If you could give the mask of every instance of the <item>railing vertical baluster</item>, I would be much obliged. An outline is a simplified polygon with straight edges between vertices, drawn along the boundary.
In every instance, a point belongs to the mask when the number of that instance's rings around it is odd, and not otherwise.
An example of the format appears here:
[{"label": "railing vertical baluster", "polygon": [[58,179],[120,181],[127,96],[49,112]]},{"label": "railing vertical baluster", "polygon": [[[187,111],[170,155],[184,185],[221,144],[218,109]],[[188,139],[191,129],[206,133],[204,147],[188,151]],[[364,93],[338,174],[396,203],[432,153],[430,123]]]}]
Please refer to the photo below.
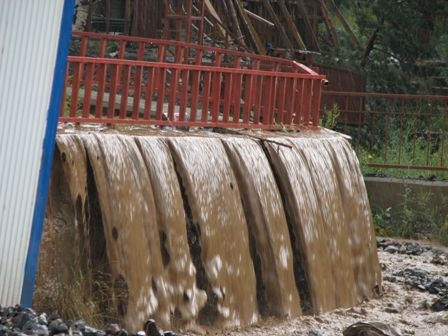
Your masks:
[{"label": "railing vertical baluster", "polygon": [[270,96],[269,117],[269,124],[276,126],[277,122],[276,116],[278,112],[277,102],[278,86],[278,82],[280,74],[280,64],[276,63],[273,67],[273,75],[275,75],[271,77],[272,85],[270,92]]},{"label": "railing vertical baluster", "polygon": [[432,125],[433,127],[433,120],[432,120],[434,116],[433,113],[433,105],[431,104],[427,104],[428,106],[428,116],[427,121],[428,119],[428,124],[426,132],[427,132],[426,137],[427,144],[426,157],[426,165],[429,166],[430,164],[430,158],[432,146],[433,136]]},{"label": "railing vertical baluster", "polygon": [[[200,88],[202,80],[201,80],[203,73],[203,72],[199,70],[195,70],[193,73],[192,94],[191,101],[191,105],[190,120],[193,121],[197,121],[197,111],[199,99],[203,97],[199,97],[201,92]],[[196,53],[196,61],[195,59],[196,64],[202,64],[202,55],[203,57],[202,49],[197,48]]]},{"label": "railing vertical baluster", "polygon": [[[153,85],[153,90],[155,94],[154,100],[155,106],[155,112],[157,115],[157,110],[158,100],[160,92],[159,91],[160,81],[159,79],[161,75],[161,71],[164,71],[164,69],[159,67],[156,65],[153,70],[153,77],[152,81]],[[158,121],[157,117],[156,115],[156,118]]]},{"label": "railing vertical baluster", "polygon": [[[156,120],[162,120],[165,90],[166,68],[162,68],[158,66],[155,67],[154,86],[155,90],[157,94],[156,107]],[[165,63],[166,57],[165,58],[166,52],[166,46],[167,45],[163,44],[158,46],[157,53],[157,62],[161,63]]]},{"label": "railing vertical baluster", "polygon": [[200,79],[201,73],[199,70],[193,70],[192,73],[192,80],[191,95],[190,116],[190,121],[196,121],[197,119],[196,115],[197,115],[198,98],[199,94]]},{"label": "railing vertical baluster", "polygon": [[296,88],[295,108],[294,123],[295,125],[299,126],[303,124],[303,115],[307,113],[306,106],[303,105],[303,101],[306,94],[306,80],[303,78],[299,78],[297,79]]},{"label": "railing vertical baluster", "polygon": [[233,81],[233,74],[231,73],[227,73],[223,75],[225,79],[224,82],[225,87],[224,98],[224,103],[223,118],[223,122],[226,123],[229,121],[229,118],[231,106],[231,98],[233,87],[232,89]]},{"label": "railing vertical baluster", "polygon": [[83,118],[88,118],[89,116],[91,103],[92,87],[93,78],[94,64],[90,62],[89,61],[86,65],[85,69],[86,73],[86,77],[84,89],[84,93],[83,106],[82,114]]},{"label": "railing vertical baluster", "polygon": [[125,57],[126,45],[126,41],[124,40],[120,40],[119,44],[118,55],[117,54],[118,59],[123,59]]},{"label": "railing vertical baluster", "polygon": [[166,45],[162,44],[161,46],[160,44],[157,50],[158,50],[157,57],[157,62],[165,62],[166,60],[165,53],[166,55]]},{"label": "railing vertical baluster", "polygon": [[120,70],[121,72],[121,67],[117,64],[116,64],[112,67],[111,72],[111,82],[109,96],[108,114],[108,118],[110,119],[114,118],[115,112],[115,106],[117,90],[117,87],[119,84],[120,79],[121,75]]},{"label": "railing vertical baluster", "polygon": [[[360,103],[355,105],[358,109],[357,113],[358,115],[357,125],[356,130],[357,130],[357,134],[355,142],[355,151],[358,151],[360,147],[361,134],[361,130],[363,126],[363,122],[365,121],[366,116],[366,112],[364,108],[361,111],[361,107],[364,107],[363,98],[359,97]],[[340,109],[339,112],[340,114]]]},{"label": "railing vertical baluster", "polygon": [[412,137],[412,144],[413,148],[412,153],[412,157],[415,157],[416,155],[416,144],[418,133],[418,129],[417,120],[420,120],[421,108],[421,99],[419,99],[417,105],[416,122],[415,120],[413,124]]},{"label": "railing vertical baluster", "polygon": [[405,125],[404,124],[404,120],[403,116],[404,114],[404,110],[403,101],[402,101],[398,104],[399,106],[399,111],[398,115],[399,121],[398,119],[399,136],[399,140],[398,159],[398,164],[402,163],[401,162],[403,146],[404,138],[404,129]]},{"label": "railing vertical baluster", "polygon": [[[212,83],[212,109],[211,113],[212,117],[212,122],[214,123],[218,121],[218,119],[221,103],[221,98],[222,78],[223,74],[219,71],[220,72],[216,71],[217,72],[213,72]],[[220,68],[222,60],[222,55],[223,54],[219,53],[215,55],[215,66]]]},{"label": "railing vertical baluster", "polygon": [[212,72],[210,71],[205,71],[203,76],[204,76],[203,94],[202,95],[203,99],[202,106],[202,112],[201,121],[205,123],[206,122],[208,121],[209,107],[209,99],[211,94],[210,92],[210,88]]},{"label": "railing vertical baluster", "polygon": [[242,97],[243,101],[243,114],[242,119],[244,124],[249,124],[249,120],[251,107],[252,103],[252,91],[253,87],[254,75],[252,74],[249,74],[245,75],[245,81],[243,77],[243,82],[245,82],[244,92]]},{"label": "railing vertical baluster", "polygon": [[121,96],[120,111],[119,115],[120,119],[126,119],[127,115],[128,102],[129,90],[130,82],[131,66],[126,64],[127,65],[123,65],[123,82]]},{"label": "railing vertical baluster", "polygon": [[98,57],[103,58],[105,57],[105,55],[107,40],[105,38],[101,38],[100,40],[100,44],[99,48]]},{"label": "railing vertical baluster", "polygon": [[179,70],[177,69],[172,69],[171,72],[171,78],[169,91],[168,110],[168,119],[172,121],[174,121],[174,112],[176,103],[177,93],[177,87],[179,80]]},{"label": "railing vertical baluster", "polygon": [[313,84],[312,109],[311,107],[312,119],[312,126],[315,127],[319,127],[320,117],[320,106],[321,102],[322,86],[322,81],[319,79],[314,79],[312,80],[311,80]]},{"label": "railing vertical baluster", "polygon": [[279,123],[284,124],[285,122],[285,110],[286,90],[286,85],[287,79],[284,77],[280,77],[279,80],[280,81],[279,88],[277,91],[278,99],[277,97],[278,105],[277,116],[277,120]]},{"label": "railing vertical baluster", "polygon": [[[250,112],[251,112],[254,99],[255,92],[254,91],[255,81],[255,77],[254,73],[252,73],[245,75],[246,77],[244,90],[243,103],[243,123],[249,125],[250,119]],[[259,62],[255,61],[252,66],[252,71],[256,70],[259,66]]]},{"label": "railing vertical baluster", "polygon": [[[445,156],[444,158],[445,150],[445,139],[446,139],[448,135],[448,131],[446,127],[442,128],[441,127],[440,133],[441,131],[440,140],[440,167],[444,167],[445,165]],[[446,101],[444,105],[441,106],[443,112],[441,113],[443,114],[442,119],[442,125],[448,125],[448,101]]]},{"label": "railing vertical baluster", "polygon": [[80,56],[87,56],[88,44],[89,40],[88,36],[82,36],[81,41],[80,52]]},{"label": "railing vertical baluster", "polygon": [[262,80],[261,95],[262,93],[261,102],[261,107],[260,114],[261,112],[260,118],[261,124],[265,125],[270,122],[268,121],[269,117],[268,105],[269,103],[269,95],[270,77],[265,75],[262,75]]},{"label": "railing vertical baluster", "polygon": [[[102,118],[102,111],[104,103],[104,92],[106,84],[106,80],[107,72],[106,73],[107,64],[98,64],[95,73],[95,77],[94,82],[98,84],[98,89],[96,101],[95,112],[95,118]],[[98,53],[98,58],[104,58],[107,46],[107,39],[101,36],[100,43]]]},{"label": "railing vertical baluster", "polygon": [[[242,80],[242,75],[240,74],[233,74],[232,95],[231,101],[233,105],[233,122],[235,123],[239,123],[239,119],[241,102]],[[235,60],[234,64],[234,68],[240,69],[241,67],[241,57],[237,57]]]},{"label": "railing vertical baluster", "polygon": [[64,86],[62,93],[62,97],[60,107],[60,111],[59,116],[60,118],[65,116],[67,111],[66,112],[67,96],[67,90],[69,83],[69,71],[71,63],[69,62],[67,62],[66,69],[65,73]]},{"label": "railing vertical baluster", "polygon": [[[175,68],[174,67],[171,71],[171,78],[169,91],[168,112],[168,119],[173,121],[175,120],[174,116],[174,112],[177,99],[177,95],[179,82],[179,69]],[[183,48],[179,45],[176,49],[175,59],[175,63],[180,64],[183,56]]]},{"label": "railing vertical baluster", "polygon": [[295,115],[295,104],[297,97],[296,90],[297,92],[297,78],[288,78],[288,81],[291,83],[287,86],[289,94],[285,94],[286,97],[290,97],[286,101],[286,108],[287,112],[286,119],[286,124],[291,125],[293,122]]},{"label": "railing vertical baluster", "polygon": [[254,110],[254,115],[253,120],[254,124],[258,125],[260,123],[262,116],[262,103],[263,91],[262,93],[263,83],[264,77],[260,75],[256,75],[255,79],[253,92]]},{"label": "railing vertical baluster", "polygon": [[70,109],[70,114],[69,112],[70,117],[76,117],[78,106],[78,101],[80,85],[80,78],[81,74],[80,70],[82,66],[82,62],[74,62],[73,65],[74,68],[73,79],[71,96]]},{"label": "railing vertical baluster", "polygon": [[108,65],[104,63],[100,63],[98,64],[97,73],[98,89],[96,101],[95,112],[95,118],[101,118],[102,116],[104,100],[105,83],[106,79],[107,71],[106,72],[107,66]]},{"label": "railing vertical baluster", "polygon": [[143,66],[139,65],[136,65],[135,68],[136,74],[135,72],[134,91],[133,101],[132,114],[132,119],[138,119],[139,115],[140,108],[141,88],[142,84]]},{"label": "railing vertical baluster", "polygon": [[266,95],[265,105],[263,119],[263,124],[266,125],[272,125],[273,123],[274,113],[273,109],[274,93],[275,80],[273,76],[267,76],[266,78],[268,83],[266,87],[265,95]]},{"label": "railing vertical baluster", "polygon": [[[379,130],[376,129],[376,124],[375,120],[376,114],[375,106],[374,104],[370,104],[372,105],[369,110],[370,110],[371,118],[370,117],[371,121],[370,130],[371,130],[370,135],[369,148],[369,152],[371,152],[374,145],[375,133],[375,132]],[[374,99],[370,100],[371,101]]]},{"label": "railing vertical baluster", "polygon": [[137,60],[142,61],[144,60],[145,46],[145,42],[140,41],[138,44]]},{"label": "railing vertical baluster", "polygon": [[303,114],[303,123],[305,127],[309,127],[310,121],[311,108],[312,92],[312,80],[308,78],[304,81],[304,87],[302,99],[303,109],[304,113]]},{"label": "railing vertical baluster", "polygon": [[158,72],[158,86],[157,97],[156,116],[156,120],[160,121],[161,120],[163,119],[164,105],[165,98],[166,80],[166,75],[167,69],[165,68],[161,68]]},{"label": "railing vertical baluster", "polygon": [[[343,106],[344,115],[343,113],[344,119],[343,121],[344,125],[344,131],[347,132],[348,130],[349,125],[348,120],[351,119],[349,116],[350,111],[349,108],[350,97],[346,96],[344,98],[344,108]],[[332,108],[331,106],[330,109]]]},{"label": "railing vertical baluster", "polygon": [[388,148],[390,144],[389,142],[390,140],[390,130],[392,126],[391,124],[392,120],[392,116],[391,101],[389,98],[387,101],[386,107],[385,130],[385,138],[384,155],[384,160],[387,161],[388,153]]},{"label": "railing vertical baluster", "polygon": [[145,101],[144,114],[143,119],[148,121],[151,117],[152,101],[153,90],[154,86],[154,78],[155,76],[154,67],[149,67],[148,70],[148,77],[146,86],[145,97]]},{"label": "railing vertical baluster", "polygon": [[182,84],[180,101],[179,114],[179,120],[181,121],[185,121],[187,101],[188,101],[190,73],[190,71],[186,69],[185,68],[182,72]]}]

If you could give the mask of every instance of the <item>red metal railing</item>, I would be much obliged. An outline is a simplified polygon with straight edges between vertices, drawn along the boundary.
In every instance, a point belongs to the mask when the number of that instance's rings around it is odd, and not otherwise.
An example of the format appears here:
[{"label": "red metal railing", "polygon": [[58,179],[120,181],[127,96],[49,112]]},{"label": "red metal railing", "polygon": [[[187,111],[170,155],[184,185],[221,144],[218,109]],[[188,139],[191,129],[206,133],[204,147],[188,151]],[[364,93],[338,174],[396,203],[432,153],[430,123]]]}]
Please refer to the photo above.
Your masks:
[{"label": "red metal railing", "polygon": [[339,113],[338,130],[351,136],[353,145],[359,157],[372,167],[389,168],[401,168],[448,171],[448,96],[439,96],[353,92],[323,91],[323,101],[330,98],[340,102],[336,108],[322,105],[323,109],[322,114],[329,113]]},{"label": "red metal railing", "polygon": [[90,33],[74,33],[71,54],[68,59],[65,95],[61,109],[60,122],[118,123],[215,127],[277,129],[283,128],[318,127],[322,85],[325,77],[294,61],[212,47],[172,41]]}]

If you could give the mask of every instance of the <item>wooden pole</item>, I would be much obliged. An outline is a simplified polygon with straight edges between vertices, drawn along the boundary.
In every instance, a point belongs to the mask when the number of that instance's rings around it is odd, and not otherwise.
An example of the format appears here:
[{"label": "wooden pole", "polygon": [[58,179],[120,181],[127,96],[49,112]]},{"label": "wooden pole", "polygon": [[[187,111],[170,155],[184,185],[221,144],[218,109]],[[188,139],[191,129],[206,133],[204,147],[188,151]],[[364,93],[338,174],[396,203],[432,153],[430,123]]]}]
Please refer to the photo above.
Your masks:
[{"label": "wooden pole", "polygon": [[105,15],[106,19],[105,24],[105,30],[108,34],[110,31],[110,21],[111,11],[110,0],[105,0]]},{"label": "wooden pole", "polygon": [[345,19],[334,2],[333,0],[326,0],[327,3],[331,8],[334,12],[336,16],[339,20],[345,29],[347,31],[352,42],[358,49],[362,50],[362,47],[360,42]]},{"label": "wooden pole", "polygon": [[267,25],[270,27],[275,27],[275,24],[273,22],[269,21],[262,17],[246,9],[244,9],[246,13],[249,17],[254,19]]},{"label": "wooden pole", "polygon": [[164,39],[168,39],[169,35],[170,24],[169,19],[170,11],[169,4],[168,0],[165,0],[163,1],[164,5],[164,12],[163,25],[163,29],[162,38]]},{"label": "wooden pole", "polygon": [[286,21],[289,32],[291,34],[295,41],[299,49],[305,49],[306,51],[306,46],[295,24],[285,4],[284,0],[278,0],[277,2],[279,6],[283,16]]},{"label": "wooden pole", "polygon": [[[266,54],[266,50],[263,43],[261,42],[260,38],[247,15],[244,10],[244,8],[240,0],[233,0],[238,10],[238,13],[248,29],[251,36],[251,38],[255,46],[256,50],[259,54]],[[233,2],[229,1],[229,4]]]},{"label": "wooden pole", "polygon": [[[188,42],[192,42],[192,35],[191,37],[192,32],[191,28],[192,24],[193,6],[193,0],[187,0],[187,10],[185,24],[185,41]],[[179,33],[179,37],[181,37],[181,30]],[[179,13],[177,14],[181,15],[183,14]],[[180,20],[181,23],[184,20]]]},{"label": "wooden pole", "polygon": [[86,21],[85,31],[92,31],[92,24],[93,6],[93,0],[89,0],[88,6],[87,23]]},{"label": "wooden pole", "polygon": [[131,12],[131,0],[125,0],[125,10],[124,17],[125,21],[124,26],[124,33],[126,34],[130,34],[130,30]]},{"label": "wooden pole", "polygon": [[309,36],[311,37],[313,46],[312,46],[314,50],[319,50],[318,42],[314,31],[310,21],[309,18],[308,10],[307,10],[303,0],[297,0],[298,5],[301,12],[307,28]]},{"label": "wooden pole", "polygon": [[290,49],[294,48],[292,43],[287,34],[283,26],[275,12],[269,0],[262,0],[262,2],[264,6],[270,15],[280,33],[281,37],[286,48]]},{"label": "wooden pole", "polygon": [[321,8],[322,15],[324,18],[324,20],[327,30],[334,45],[337,46],[339,45],[339,42],[336,31],[328,10],[323,0],[319,0],[320,4],[321,4],[320,8]]},{"label": "wooden pole", "polygon": [[236,38],[238,42],[243,44],[245,45],[244,35],[242,33],[238,20],[238,16],[234,5],[232,0],[226,2],[224,0],[223,5],[228,7],[227,8],[232,20],[232,25],[237,36]]},{"label": "wooden pole", "polygon": [[201,0],[200,9],[200,16],[201,18],[199,26],[199,31],[198,42],[199,44],[203,44],[204,30],[204,22],[206,18],[205,17],[205,0]]}]

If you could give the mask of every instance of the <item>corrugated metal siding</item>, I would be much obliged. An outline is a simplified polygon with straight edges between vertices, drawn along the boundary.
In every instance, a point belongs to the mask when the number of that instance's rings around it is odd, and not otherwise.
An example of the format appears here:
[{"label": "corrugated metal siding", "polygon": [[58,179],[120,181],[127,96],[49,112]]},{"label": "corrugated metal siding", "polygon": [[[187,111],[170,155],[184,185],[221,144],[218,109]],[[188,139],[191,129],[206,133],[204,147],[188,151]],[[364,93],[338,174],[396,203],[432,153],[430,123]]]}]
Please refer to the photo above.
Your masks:
[{"label": "corrugated metal siding", "polygon": [[0,0],[0,305],[11,305],[19,302],[23,283],[25,265],[32,222],[47,116],[53,79],[57,47],[64,0],[13,0]]}]

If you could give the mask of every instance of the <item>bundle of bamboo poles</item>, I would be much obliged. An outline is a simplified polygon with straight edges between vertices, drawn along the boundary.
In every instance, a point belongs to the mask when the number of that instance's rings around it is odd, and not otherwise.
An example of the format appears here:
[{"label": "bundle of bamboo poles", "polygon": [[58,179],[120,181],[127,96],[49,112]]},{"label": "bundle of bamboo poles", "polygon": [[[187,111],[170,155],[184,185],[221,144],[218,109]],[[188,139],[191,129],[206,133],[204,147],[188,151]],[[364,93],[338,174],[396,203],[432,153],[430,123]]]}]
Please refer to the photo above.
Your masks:
[{"label": "bundle of bamboo poles", "polygon": [[[339,43],[334,20],[338,20],[350,37],[355,48],[361,48],[360,43],[333,0],[174,0],[77,0],[77,7],[80,14],[81,28],[75,25],[75,29],[84,30],[93,30],[92,19],[96,15],[105,18],[104,30],[110,33],[113,16],[121,15],[123,24],[123,33],[132,35],[176,39],[191,42],[220,44],[226,47],[234,46],[243,50],[252,51],[262,54],[269,53],[271,48],[282,51],[320,51],[322,43],[338,46]],[[320,27],[325,27],[325,32],[319,32]],[[328,39],[322,42],[322,36]]]},{"label": "bundle of bamboo poles", "polygon": [[[333,0],[187,0],[165,0],[167,8],[172,9],[165,12],[165,19],[187,17],[203,18],[201,36],[196,39],[187,34],[185,40],[203,43],[203,37],[202,33],[206,35],[208,41],[225,41],[226,48],[231,43],[239,48],[264,54],[269,52],[268,48],[275,47],[276,50],[291,51],[320,51],[320,44],[324,43],[337,46],[339,43],[334,20],[338,20],[343,28],[347,31],[355,47],[360,48],[360,43],[336,5]],[[325,32],[319,32],[320,27],[325,27]],[[181,10],[174,11],[175,4]],[[328,37],[326,41],[322,41],[322,36]],[[165,24],[165,29],[170,25]]]}]

